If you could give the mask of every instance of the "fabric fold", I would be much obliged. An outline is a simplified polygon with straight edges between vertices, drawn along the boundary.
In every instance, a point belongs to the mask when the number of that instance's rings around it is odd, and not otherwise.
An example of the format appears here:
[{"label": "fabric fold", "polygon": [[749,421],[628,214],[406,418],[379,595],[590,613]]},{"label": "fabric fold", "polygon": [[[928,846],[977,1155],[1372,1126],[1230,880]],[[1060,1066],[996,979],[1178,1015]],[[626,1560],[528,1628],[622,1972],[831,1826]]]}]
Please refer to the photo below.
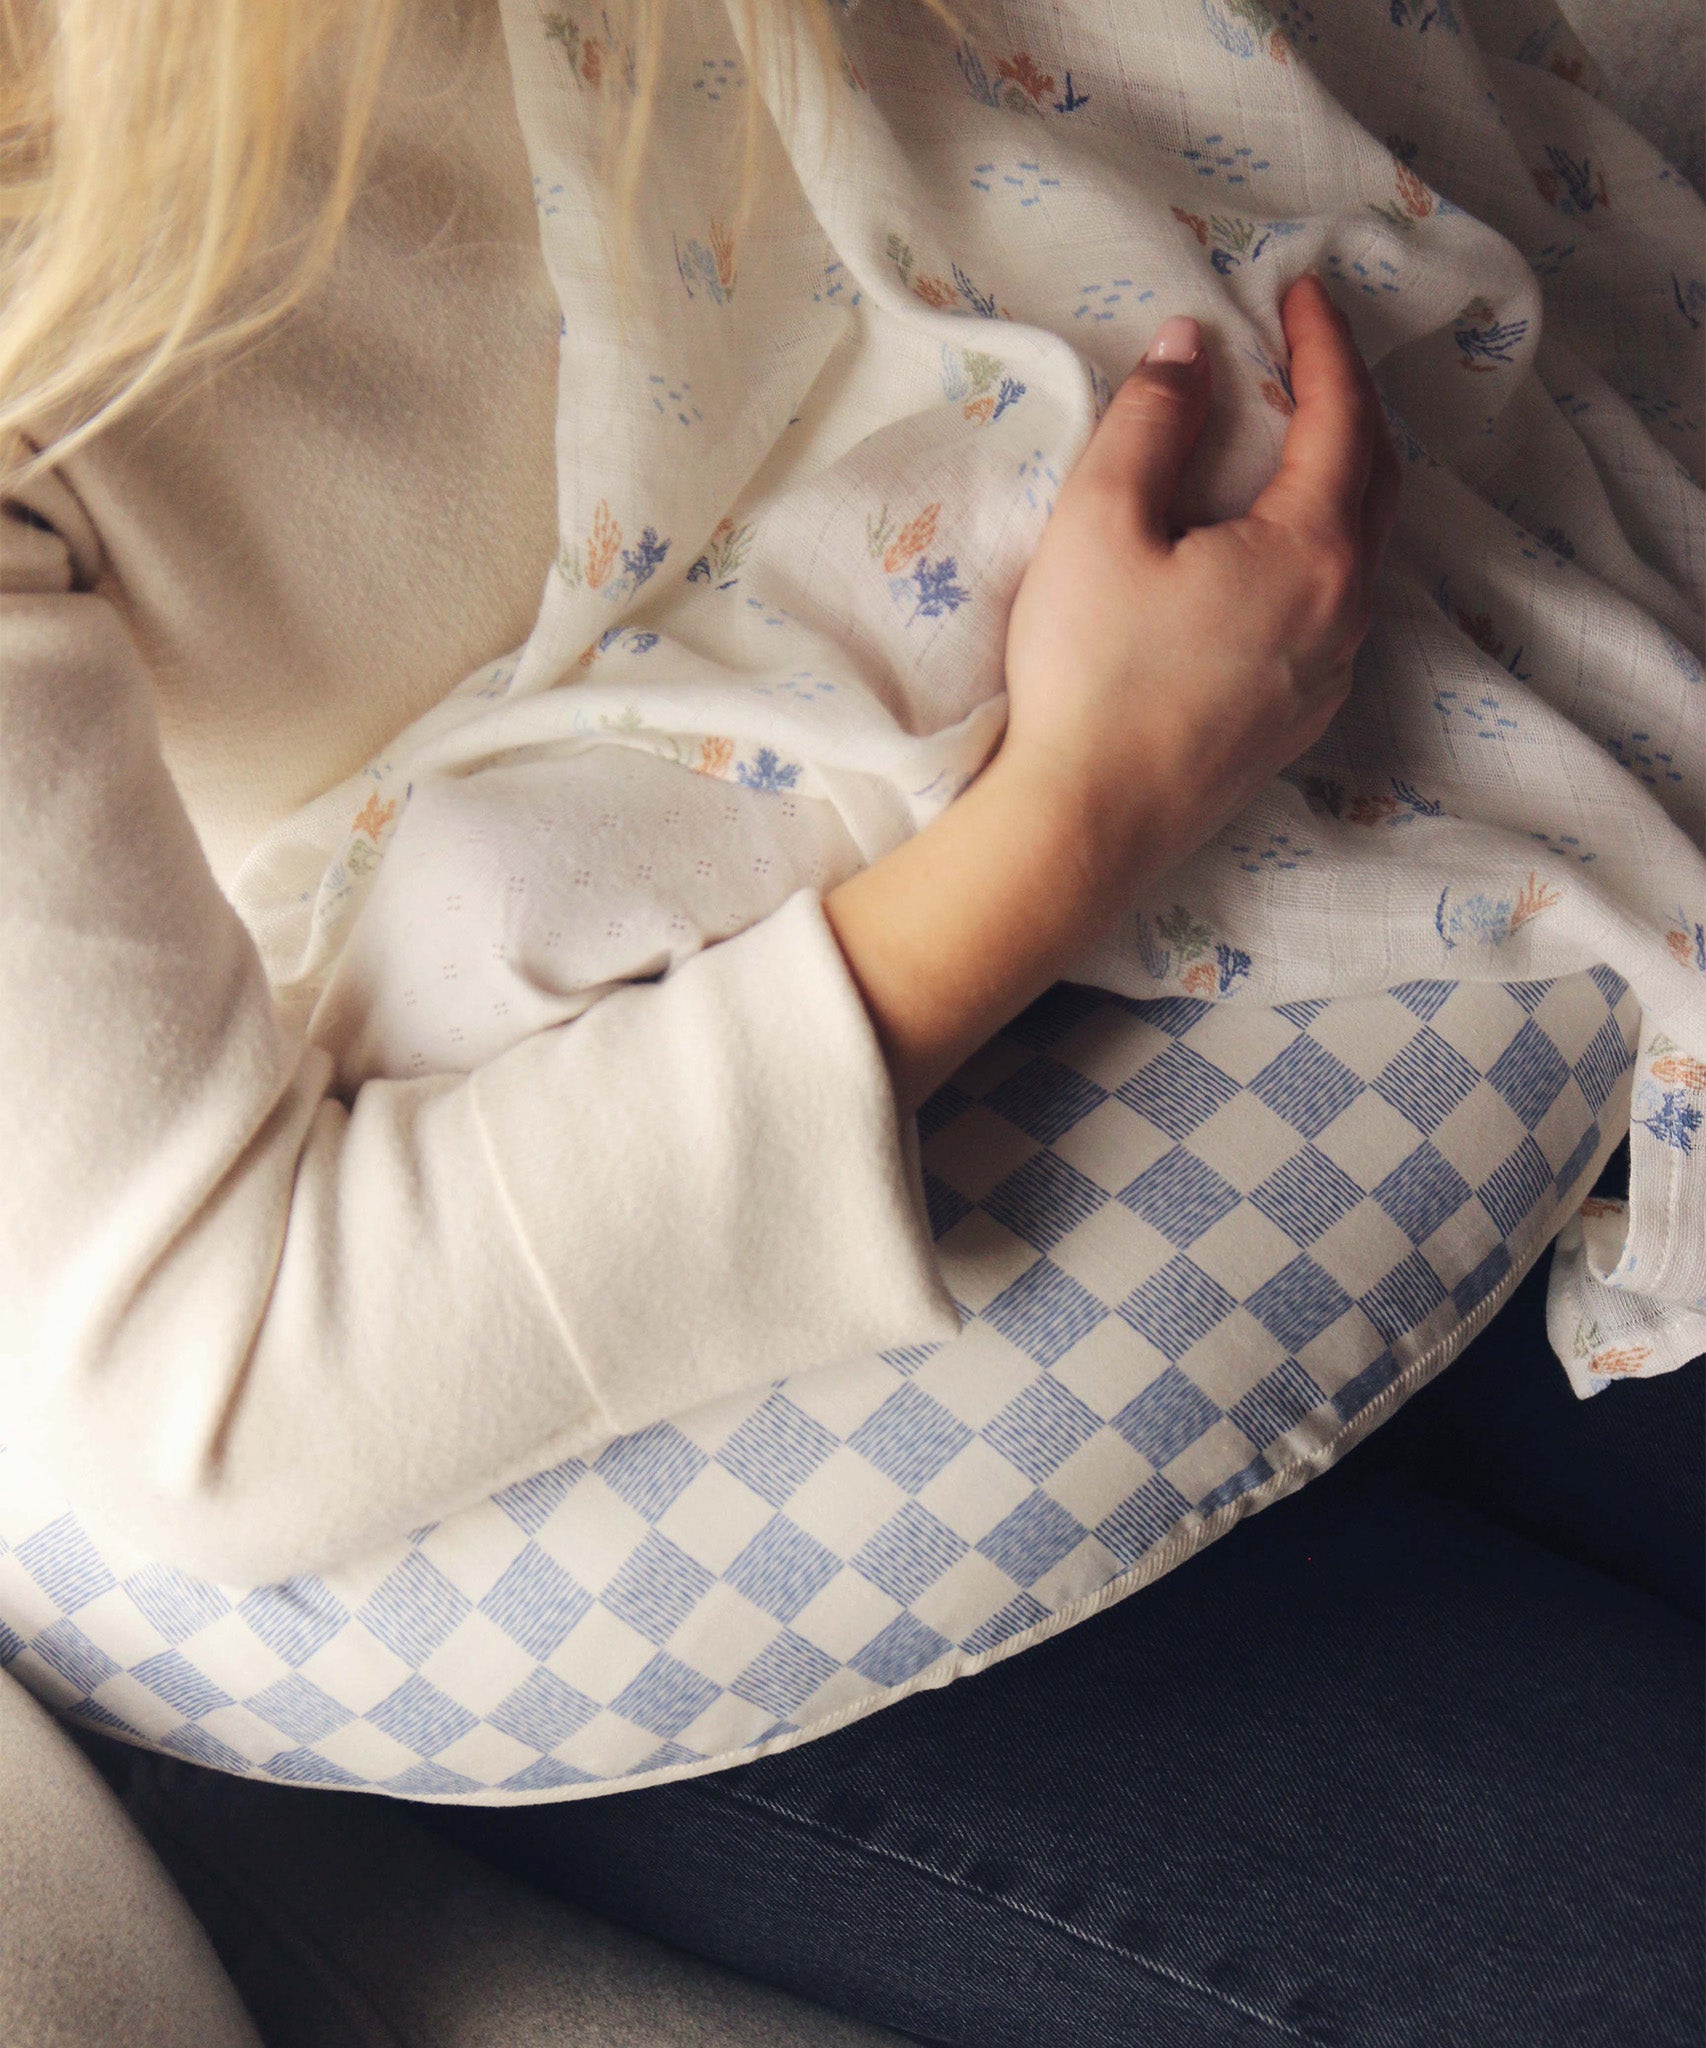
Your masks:
[{"label": "fabric fold", "polygon": [[[1210,333],[1218,414],[1181,487],[1182,522],[1237,516],[1271,476],[1293,407],[1278,303],[1304,267],[1327,278],[1377,376],[1407,486],[1353,700],[1316,749],[1085,953],[1072,978],[1141,1001],[1185,995],[1248,1010],[1462,980],[1524,988],[1579,969],[1613,970],[1685,1062],[1706,1051],[1706,959],[1690,943],[1706,907],[1706,702],[1699,633],[1703,520],[1698,196],[1592,96],[1593,74],[1547,6],[1485,25],[1454,8],[1310,11],[1246,0],[1176,0],[1128,11],[1090,1],[1003,16],[1004,45],[963,39],[903,0],[867,0],[839,11],[840,68],[822,72],[803,32],[755,72],[740,9],[686,0],[658,82],[657,137],[635,211],[633,300],[619,321],[596,146],[603,99],[633,93],[633,54],[608,24],[504,0],[504,23],[547,267],[564,309],[557,452],[561,548],[526,648],[470,683],[322,810],[321,865],[305,858],[286,976],[332,1047],[363,1007],[323,996],[328,973],[382,1003],[378,920],[361,909],[382,860],[395,870],[386,905],[431,919],[426,838],[394,815],[524,763],[574,816],[604,773],[632,839],[663,842],[680,802],[668,776],[645,788],[596,756],[639,749],[742,796],[704,829],[706,855],[722,860],[776,799],[869,861],[932,819],[982,769],[1004,727],[1004,618],[1060,484],[1159,318],[1188,309]],[[549,1000],[584,1005],[658,969],[658,887],[653,865],[606,862],[573,901],[577,920],[617,943],[549,966]],[[767,844],[761,904],[725,880],[667,950],[670,966],[824,876],[812,833]],[[1631,1229],[1646,1242],[1671,1210],[1706,1243],[1702,1158],[1684,1129],[1670,1171],[1638,1178]],[[750,94],[762,96],[761,217],[740,237],[729,223],[735,150]],[[462,988],[518,1017],[537,982],[531,951],[506,941],[500,964]],[[241,899],[256,925],[290,926],[261,853]],[[524,892],[533,873],[518,817],[488,840]]]},{"label": "fabric fold", "polygon": [[570,1094],[556,1079],[563,1040],[535,1036],[474,1075],[472,1096],[492,1161],[544,1286],[603,1410],[623,1432],[751,1385],[884,1349],[957,1337],[961,1317],[939,1274],[923,1203],[915,1136],[904,1135],[882,1051],[815,892],[801,889],[765,921],[689,960],[670,977],[671,1004],[632,988],[611,993],[576,1024],[578,1058],[634,1074],[640,1087]]},{"label": "fabric fold", "polygon": [[5,1441],[61,1485],[90,1523],[214,1581],[265,1584],[353,1555],[671,1412],[867,1346],[955,1335],[959,1320],[934,1268],[915,1147],[905,1147],[879,1046],[814,892],[655,986],[621,989],[583,1021],[535,1034],[480,1070],[374,1081],[340,1097],[330,1056],[280,1019],[252,940],[216,886],[161,758],[144,665],[109,604],[93,594],[21,594],[5,602],[0,861],[12,884],[0,914],[0,1157],[0,1335]]}]

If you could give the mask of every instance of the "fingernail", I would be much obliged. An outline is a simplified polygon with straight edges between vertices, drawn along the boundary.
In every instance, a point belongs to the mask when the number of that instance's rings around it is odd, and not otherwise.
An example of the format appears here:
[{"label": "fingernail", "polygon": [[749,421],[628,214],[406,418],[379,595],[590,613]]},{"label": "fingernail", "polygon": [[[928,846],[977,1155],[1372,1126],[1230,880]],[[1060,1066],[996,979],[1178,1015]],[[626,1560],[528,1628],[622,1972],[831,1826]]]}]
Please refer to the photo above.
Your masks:
[{"label": "fingernail", "polygon": [[1199,322],[1191,316],[1173,315],[1162,322],[1145,353],[1144,360],[1156,362],[1186,362],[1194,360],[1201,351],[1202,337]]}]

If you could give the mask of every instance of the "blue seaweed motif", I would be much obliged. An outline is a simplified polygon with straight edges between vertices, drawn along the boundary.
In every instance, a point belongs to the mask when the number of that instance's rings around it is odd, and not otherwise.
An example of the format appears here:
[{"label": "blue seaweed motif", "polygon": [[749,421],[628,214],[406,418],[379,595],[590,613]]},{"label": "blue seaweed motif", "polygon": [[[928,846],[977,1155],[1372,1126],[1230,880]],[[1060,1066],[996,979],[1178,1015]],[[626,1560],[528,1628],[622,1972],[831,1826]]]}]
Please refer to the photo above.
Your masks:
[{"label": "blue seaweed motif", "polygon": [[962,295],[979,315],[988,318],[997,318],[997,309],[993,294],[980,293],[957,262],[951,265],[955,283]]},{"label": "blue seaweed motif", "polygon": [[1455,950],[1459,944],[1477,944],[1488,949],[1502,946],[1519,924],[1527,920],[1518,915],[1518,906],[1510,897],[1494,897],[1480,891],[1452,903],[1450,886],[1441,892],[1435,915],[1436,930],[1448,950]]},{"label": "blue seaweed motif", "polygon": [[1205,24],[1214,40],[1233,57],[1246,61],[1254,57],[1259,44],[1248,21],[1231,21],[1217,0],[1199,0]]},{"label": "blue seaweed motif", "polygon": [[1464,326],[1454,330],[1453,339],[1467,361],[1479,357],[1490,363],[1509,364],[1513,361],[1512,350],[1521,343],[1530,325],[1525,318],[1505,323],[1495,322],[1484,327]]},{"label": "blue seaweed motif", "polygon": [[1558,275],[1566,263],[1577,252],[1577,244],[1573,241],[1565,244],[1549,243],[1530,258],[1531,267],[1537,276],[1544,279]]},{"label": "blue seaweed motif", "polygon": [[1688,1101],[1686,1093],[1683,1089],[1661,1089],[1651,1081],[1644,1083],[1635,1107],[1647,1113],[1633,1117],[1634,1123],[1646,1130],[1659,1142],[1686,1156],[1692,1154],[1694,1138],[1704,1121],[1701,1110]]},{"label": "blue seaweed motif", "polygon": [[1006,410],[1024,396],[1027,390],[1027,385],[1004,375],[999,388],[995,408],[990,417],[991,423],[999,419]]},{"label": "blue seaweed motif", "polygon": [[1424,0],[1390,0],[1389,17],[1393,26],[1399,28],[1414,26],[1420,34],[1436,23],[1445,31],[1457,36],[1461,33],[1451,0],[1432,0],[1432,4],[1424,4]]},{"label": "blue seaweed motif", "polygon": [[961,43],[956,50],[956,62],[974,96],[982,103],[993,108],[1000,108],[1002,104],[999,89],[990,79],[979,54],[967,44]]},{"label": "blue seaweed motif", "polygon": [[935,617],[958,609],[969,597],[969,592],[955,581],[957,570],[955,558],[947,555],[934,564],[921,554],[911,576],[918,588],[918,596],[912,616]]},{"label": "blue seaweed motif", "polygon": [[622,550],[622,564],[635,589],[647,581],[666,556],[670,542],[659,540],[655,527],[648,525],[643,529],[637,548]]},{"label": "blue seaweed motif", "polygon": [[1160,943],[1147,915],[1139,911],[1135,919],[1133,927],[1141,963],[1146,973],[1155,981],[1165,981],[1170,974],[1172,967],[1172,949]]},{"label": "blue seaweed motif", "polygon": [[[1585,156],[1579,162],[1557,145],[1548,144],[1544,152],[1551,168],[1550,173],[1536,173],[1536,181],[1543,194],[1566,216],[1587,215],[1596,205],[1609,206],[1603,176],[1596,174],[1590,158]],[[1553,183],[1554,190],[1546,190],[1547,182]]]},{"label": "blue seaweed motif", "polygon": [[1440,799],[1423,796],[1410,782],[1394,777],[1390,782],[1395,797],[1408,813],[1415,816],[1442,818],[1448,815]]},{"label": "blue seaweed motif", "polygon": [[772,793],[778,793],[793,790],[802,771],[801,765],[796,763],[782,764],[773,748],[761,747],[751,765],[744,762],[737,764],[736,778],[739,784],[747,788]]},{"label": "blue seaweed motif", "polygon": [[625,641],[629,652],[633,654],[645,654],[659,643],[660,635],[654,631],[639,631],[618,625],[609,628],[601,634],[596,644],[596,651],[603,653]]},{"label": "blue seaweed motif", "polygon": [[1215,948],[1218,993],[1224,997],[1238,980],[1248,975],[1252,966],[1249,953],[1218,941]]}]

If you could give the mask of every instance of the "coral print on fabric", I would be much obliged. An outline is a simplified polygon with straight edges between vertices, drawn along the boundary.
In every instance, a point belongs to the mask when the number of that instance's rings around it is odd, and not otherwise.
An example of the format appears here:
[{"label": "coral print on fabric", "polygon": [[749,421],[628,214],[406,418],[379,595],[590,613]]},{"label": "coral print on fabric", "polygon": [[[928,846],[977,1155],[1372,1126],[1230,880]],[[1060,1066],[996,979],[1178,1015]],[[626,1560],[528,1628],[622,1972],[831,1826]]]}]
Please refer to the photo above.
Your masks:
[{"label": "coral print on fabric", "polygon": [[961,402],[963,418],[981,426],[998,419],[1025,396],[1025,385],[1005,373],[1001,359],[975,350],[951,351],[943,347],[943,394],[950,402]]},{"label": "coral print on fabric", "polygon": [[[1325,277],[1374,373],[1405,489],[1348,704],[1317,745],[1111,927],[919,1110],[921,1195],[959,1335],[799,1372],[600,1444],[337,1569],[272,1587],[217,1587],[108,1542],[0,1447],[0,1661],[72,1719],[220,1770],[416,1799],[504,1803],[592,1796],[743,1762],[979,1668],[1146,1585],[1374,1428],[1490,1316],[1549,1243],[1548,1335],[1580,1398],[1706,1354],[1706,690],[1702,669],[1706,205],[1596,97],[1592,68],[1548,0],[1010,0],[968,41],[909,0],[837,5],[838,63],[756,70],[735,0],[676,0],[620,328],[598,166],[604,109],[634,94],[634,57],[596,5],[500,0],[544,263],[561,304],[557,551],[530,634],[263,840],[233,886],[283,1012],[336,1063],[340,1085],[464,1070],[846,878],[940,816],[1002,743],[1005,621],[1063,482],[1164,316],[1194,313],[1212,354],[1215,414],[1175,504],[1188,526],[1243,514],[1273,474],[1297,405],[1278,304],[1306,267]],[[734,183],[751,96],[762,98],[758,212],[737,239]],[[1602,1162],[1629,1136],[1628,1201],[1591,1199]]]},{"label": "coral print on fabric", "polygon": [[963,41],[955,51],[955,60],[971,96],[986,107],[1022,115],[1073,115],[1089,104],[1090,94],[1076,90],[1069,69],[1058,83],[1024,48],[990,59]]},{"label": "coral print on fabric", "polygon": [[932,502],[897,531],[885,504],[876,520],[867,522],[867,542],[870,553],[881,561],[892,597],[906,612],[908,626],[918,617],[936,618],[956,610],[967,601],[970,593],[957,582],[957,566],[952,554],[940,554],[933,559],[926,551],[935,538],[941,503]]},{"label": "coral print on fabric", "polygon": [[1663,1033],[1655,1039],[1648,1074],[1636,1095],[1633,1121],[1653,1139],[1684,1155],[1692,1154],[1705,1117],[1701,1105],[1706,1098],[1706,1061],[1689,1054]]},{"label": "coral print on fabric", "polygon": [[629,42],[613,28],[607,12],[602,9],[571,13],[550,8],[542,13],[540,24],[546,39],[557,47],[566,69],[578,88],[596,93],[603,88],[612,66],[629,92],[635,84],[635,55]]},{"label": "coral print on fabric", "polygon": [[1172,210],[1176,218],[1192,230],[1199,244],[1209,250],[1211,266],[1223,276],[1247,263],[1252,265],[1277,242],[1302,231],[1302,224],[1290,221],[1256,222],[1225,214],[1201,217],[1175,205]]},{"label": "coral print on fabric", "polygon": [[1140,912],[1136,920],[1137,942],[1147,971],[1159,985],[1175,982],[1184,993],[1196,996],[1226,996],[1250,970],[1250,955],[1217,938],[1213,930],[1180,904],[1170,910],[1152,918]]},{"label": "coral print on fabric", "polygon": [[627,602],[652,576],[669,551],[669,540],[660,540],[655,527],[645,525],[633,547],[623,547],[623,530],[604,499],[598,502],[584,546],[574,543],[565,546],[558,557],[557,570],[567,585],[599,592],[607,602],[620,605]]},{"label": "coral print on fabric", "polygon": [[983,318],[1012,318],[1011,312],[997,304],[991,294],[981,289],[955,261],[949,264],[951,282],[937,274],[918,269],[911,245],[899,234],[891,232],[886,239],[885,249],[903,284],[927,305],[939,309],[968,310]]},{"label": "coral print on fabric", "polygon": [[713,530],[705,550],[688,570],[688,581],[708,584],[719,590],[733,589],[738,582],[738,570],[752,541],[754,526],[750,521],[737,525],[731,517],[725,516]]},{"label": "coral print on fabric", "polygon": [[[1215,42],[1231,56],[1246,61],[1262,56],[1282,65],[1289,61],[1291,44],[1287,34],[1261,0],[1199,0],[1204,23]],[[1309,10],[1300,10],[1306,17]]]},{"label": "coral print on fabric", "polygon": [[1466,306],[1452,334],[1460,355],[1460,366],[1468,370],[1485,373],[1512,364],[1514,350],[1528,331],[1529,321],[1501,322],[1491,301],[1479,296]]},{"label": "coral print on fabric", "polygon": [[1482,892],[1470,894],[1443,889],[1435,913],[1435,925],[1448,952],[1462,945],[1477,945],[1487,948],[1499,948],[1518,928],[1556,906],[1561,899],[1559,890],[1546,885],[1531,870],[1524,885],[1512,894],[1492,895]]},{"label": "coral print on fabric", "polygon": [[[1206,324],[1221,419],[1181,487],[1189,522],[1241,512],[1271,473],[1296,403],[1277,303],[1306,266],[1327,278],[1374,370],[1407,483],[1352,701],[1316,750],[1198,856],[1163,902],[1136,902],[1077,974],[1118,998],[1265,1006],[1339,999],[1420,977],[1519,987],[1604,962],[1688,1058],[1706,1047],[1706,764],[1702,764],[1700,375],[1706,329],[1698,202],[1594,96],[1591,67],[1546,0],[1472,14],[1459,0],[1160,0],[1142,11],[1093,0],[1007,8],[1000,33],[961,38],[904,0],[865,0],[834,12],[843,61],[825,77],[803,50],[797,115],[782,121],[779,77],[753,74],[724,0],[688,0],[659,85],[660,144],[637,203],[635,307],[621,335],[584,309],[612,303],[596,163],[602,100],[632,94],[632,57],[602,10],[503,1],[546,263],[563,302],[559,556],[529,643],[467,684],[290,833],[323,849],[311,887],[265,910],[281,997],[311,1011],[423,779],[524,756],[634,748],[763,809],[783,798],[873,859],[928,822],[975,777],[1001,738],[1004,616],[1065,475],[1161,318],[1188,309]],[[1636,1134],[1689,1176],[1681,1195],[1706,1242],[1698,1098],[1641,1059],[1627,1098]],[[735,145],[753,91],[778,115],[762,136],[763,228],[733,235]],[[639,933],[616,878],[597,882],[579,913]],[[777,851],[761,854],[769,908],[814,874]],[[1625,524],[1595,478],[1638,479]]]},{"label": "coral print on fabric", "polygon": [[727,305],[734,295],[736,276],[733,241],[729,229],[714,220],[709,223],[705,244],[690,236],[684,247],[677,241],[675,247],[676,264],[688,297],[697,298],[703,291],[715,305]]},{"label": "coral print on fabric", "polygon": [[1394,201],[1383,204],[1370,202],[1371,210],[1403,232],[1409,233],[1416,222],[1427,218],[1436,212],[1438,204],[1437,195],[1431,193],[1423,181],[1410,167],[1419,149],[1414,141],[1394,137],[1389,142],[1394,158],[1393,168],[1396,196]]},{"label": "coral print on fabric", "polygon": [[1587,1200],[1567,1225],[1555,1249],[1548,1305],[1548,1333],[1579,1396],[1591,1396],[1617,1380],[1679,1369],[1706,1356],[1706,1247],[1693,1206],[1706,1140],[1706,1056],[1648,1022],[1643,1029],[1630,1106],[1630,1196],[1627,1201]]}]

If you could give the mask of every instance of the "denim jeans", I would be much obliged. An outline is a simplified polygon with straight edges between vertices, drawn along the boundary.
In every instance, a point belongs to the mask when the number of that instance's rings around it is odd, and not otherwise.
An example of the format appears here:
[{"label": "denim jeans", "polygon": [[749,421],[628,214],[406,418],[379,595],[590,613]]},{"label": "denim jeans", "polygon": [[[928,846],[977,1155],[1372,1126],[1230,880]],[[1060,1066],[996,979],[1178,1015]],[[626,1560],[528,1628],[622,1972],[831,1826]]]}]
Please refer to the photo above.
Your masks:
[{"label": "denim jeans", "polygon": [[802,1748],[714,1776],[587,1801],[509,1809],[423,1809],[428,1826],[609,1919],[927,2042],[1010,2048],[1668,2048],[1702,2039],[1703,1559],[1703,1380],[1698,1367],[1577,1402],[1544,1342],[1544,1260],[1473,1346],[1340,1464],[1117,1607],[976,1677],[915,1697]]}]

